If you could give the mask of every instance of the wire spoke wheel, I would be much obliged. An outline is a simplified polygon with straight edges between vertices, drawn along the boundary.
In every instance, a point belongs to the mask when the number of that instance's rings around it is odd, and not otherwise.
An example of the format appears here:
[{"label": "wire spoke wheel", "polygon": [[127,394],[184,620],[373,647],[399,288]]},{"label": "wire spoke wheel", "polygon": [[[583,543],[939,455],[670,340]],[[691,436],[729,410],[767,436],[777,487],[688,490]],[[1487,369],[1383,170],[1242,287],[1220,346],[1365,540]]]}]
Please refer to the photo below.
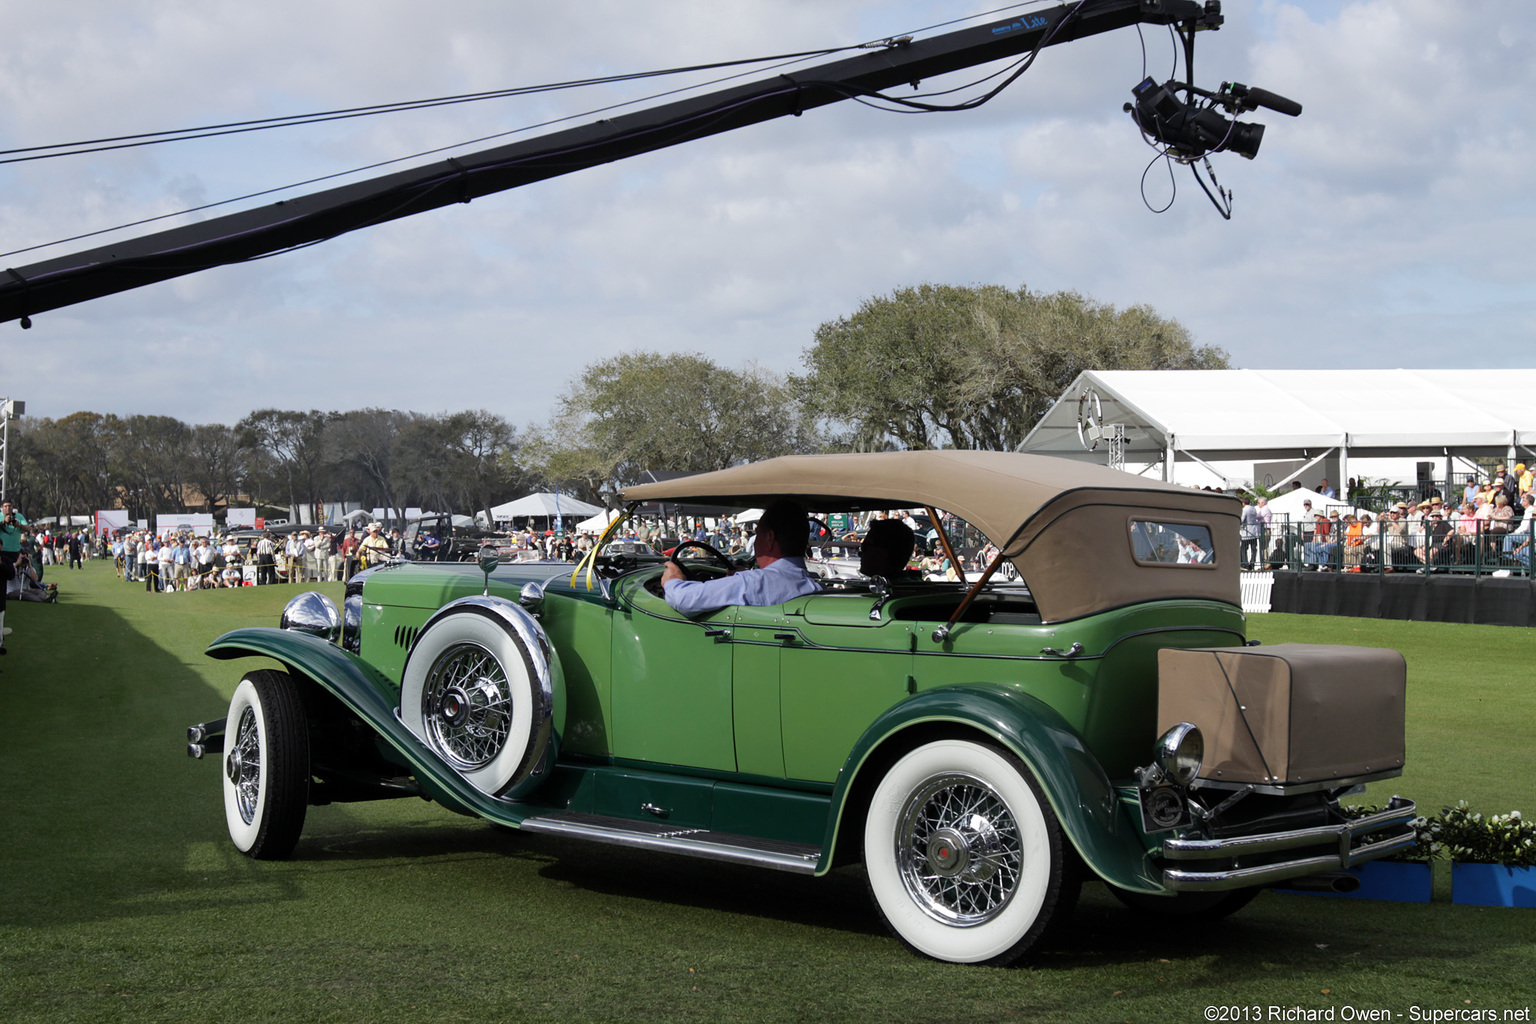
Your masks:
[{"label": "wire spoke wheel", "polygon": [[544,782],[558,750],[555,698],[560,685],[558,666],[546,653],[552,650],[536,621],[515,605],[494,599],[466,598],[441,610],[419,633],[402,673],[399,712],[401,721],[435,757],[482,792],[494,796],[525,794]]},{"label": "wire spoke wheel", "polygon": [[298,686],[287,673],[261,669],[247,674],[238,685],[231,701],[221,773],[227,826],[237,849],[256,859],[280,859],[289,855],[299,840],[307,810],[311,774],[309,724]]},{"label": "wire spoke wheel", "polygon": [[259,807],[261,771],[261,746],[254,709],[247,705],[241,715],[234,744],[226,760],[227,770],[234,788],[234,797],[240,818],[248,825],[254,821]]},{"label": "wire spoke wheel", "polygon": [[477,644],[468,642],[452,645],[432,663],[422,693],[422,717],[426,725],[429,740],[441,755],[461,771],[472,771],[488,765],[505,747],[511,730],[514,711],[510,685],[501,663],[489,650]]},{"label": "wire spoke wheel", "polygon": [[901,815],[896,838],[899,872],[910,897],[936,919],[949,925],[968,926],[988,922],[1004,910],[1019,885],[1023,854],[1018,826],[1006,803],[987,782],[967,774],[944,774],[928,780],[913,793]]},{"label": "wire spoke wheel", "polygon": [[1079,875],[1058,821],[1029,769],[1013,753],[985,742],[956,738],[931,741],[900,756],[878,781],[868,804],[864,827],[864,858],[870,893],[892,933],[915,952],[946,962],[1006,965],[1019,959],[1044,937],[1054,923],[1069,917],[1076,900]]}]

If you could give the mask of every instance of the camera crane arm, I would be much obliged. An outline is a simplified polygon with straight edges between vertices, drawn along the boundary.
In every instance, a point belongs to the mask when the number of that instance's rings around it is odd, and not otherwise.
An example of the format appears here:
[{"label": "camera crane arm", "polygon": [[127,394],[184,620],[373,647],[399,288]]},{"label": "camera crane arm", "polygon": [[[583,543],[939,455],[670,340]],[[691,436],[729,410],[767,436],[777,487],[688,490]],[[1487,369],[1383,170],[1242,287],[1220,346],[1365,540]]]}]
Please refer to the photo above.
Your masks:
[{"label": "camera crane arm", "polygon": [[832,62],[459,157],[145,235],[0,272],[0,322],[18,320],[30,327],[30,315],[220,266],[237,263],[330,239],[351,231],[648,152],[898,86],[1136,24],[1176,25],[1188,41],[1196,30],[1221,26],[1220,0],[1083,0],[921,40],[889,39],[884,47]]}]

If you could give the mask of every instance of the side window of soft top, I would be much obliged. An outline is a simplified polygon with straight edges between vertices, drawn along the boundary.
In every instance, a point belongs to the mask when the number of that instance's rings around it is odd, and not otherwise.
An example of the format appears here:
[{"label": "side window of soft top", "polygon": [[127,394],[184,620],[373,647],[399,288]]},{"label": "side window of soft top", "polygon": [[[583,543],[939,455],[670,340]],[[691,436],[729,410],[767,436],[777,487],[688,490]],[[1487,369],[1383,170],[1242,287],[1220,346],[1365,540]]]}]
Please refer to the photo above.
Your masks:
[{"label": "side window of soft top", "polygon": [[1130,538],[1134,560],[1140,564],[1166,566],[1212,566],[1215,561],[1215,549],[1209,525],[1202,522],[1131,519],[1130,524]]}]

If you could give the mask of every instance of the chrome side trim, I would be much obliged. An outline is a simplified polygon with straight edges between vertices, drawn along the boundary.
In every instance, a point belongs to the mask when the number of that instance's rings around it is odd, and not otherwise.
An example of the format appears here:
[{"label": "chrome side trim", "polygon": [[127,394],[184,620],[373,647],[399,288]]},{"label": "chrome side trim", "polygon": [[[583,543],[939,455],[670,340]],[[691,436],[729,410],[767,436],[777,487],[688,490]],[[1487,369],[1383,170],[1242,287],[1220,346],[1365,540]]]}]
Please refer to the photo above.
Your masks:
[{"label": "chrome side trim", "polygon": [[613,845],[662,851],[706,859],[747,865],[809,875],[814,874],[820,851],[819,847],[793,851],[762,849],[728,843],[724,836],[701,829],[679,828],[668,830],[631,829],[585,821],[575,821],[553,816],[535,816],[524,819],[519,826],[524,831],[578,838]]},{"label": "chrome side trim", "polygon": [[[1384,811],[1345,823],[1262,835],[1239,836],[1220,839],[1168,839],[1163,842],[1162,856],[1169,861],[1232,860],[1249,855],[1279,853],[1311,847],[1334,847],[1331,852],[1279,862],[1245,867],[1237,865],[1210,870],[1185,870],[1174,866],[1164,869],[1164,885],[1172,891],[1215,891],[1275,883],[1296,877],[1327,871],[1341,870],[1413,847],[1416,838],[1410,824],[1417,814],[1414,802],[1395,796]],[[1400,834],[1368,841],[1373,835],[1388,830],[1404,830]]]}]

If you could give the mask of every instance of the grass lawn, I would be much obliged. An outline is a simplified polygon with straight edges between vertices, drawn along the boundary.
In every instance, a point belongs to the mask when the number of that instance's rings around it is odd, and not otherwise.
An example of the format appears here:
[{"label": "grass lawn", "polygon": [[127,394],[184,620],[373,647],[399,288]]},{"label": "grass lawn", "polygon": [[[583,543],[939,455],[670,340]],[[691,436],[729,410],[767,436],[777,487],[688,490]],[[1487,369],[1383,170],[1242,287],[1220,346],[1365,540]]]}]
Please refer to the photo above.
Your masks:
[{"label": "grass lawn", "polygon": [[[210,639],[233,626],[274,623],[290,587],[154,596],[114,580],[110,567],[94,562],[81,571],[50,570],[62,593],[59,606],[9,604],[10,654],[0,661],[0,1020],[33,1021],[885,1021],[1202,1021],[1209,1005],[1257,1007],[1266,1021],[1271,1008],[1387,1010],[1395,1020],[1429,1019],[1428,1012],[1536,1006],[1536,912],[1450,905],[1397,905],[1267,893],[1220,926],[1148,925],[1092,884],[1063,942],[1022,970],[969,969],[919,960],[882,932],[856,868],[818,880],[501,831],[416,799],[312,808],[294,860],[259,864],[236,853],[226,837],[216,763],[185,758],[185,725],[221,716],[240,673],[259,662],[216,663],[200,653]],[[1536,810],[1536,632],[1504,628],[1269,615],[1251,620],[1255,638],[1393,646],[1405,652],[1410,670],[1408,772],[1372,796],[1403,792],[1429,810],[1464,797],[1483,810]]]}]

